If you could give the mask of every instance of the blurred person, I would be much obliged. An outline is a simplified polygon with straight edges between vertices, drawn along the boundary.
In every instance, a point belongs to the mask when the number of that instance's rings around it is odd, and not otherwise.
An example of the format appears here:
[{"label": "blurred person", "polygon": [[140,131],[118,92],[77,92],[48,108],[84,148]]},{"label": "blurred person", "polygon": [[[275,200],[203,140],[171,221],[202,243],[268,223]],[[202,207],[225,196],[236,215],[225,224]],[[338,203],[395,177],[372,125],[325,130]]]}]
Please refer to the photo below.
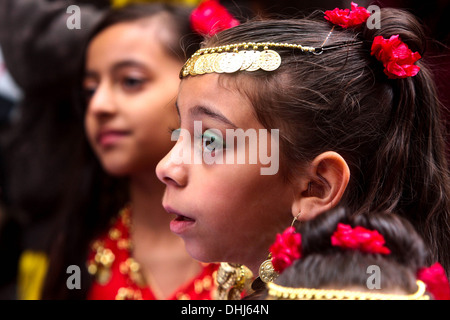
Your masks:
[{"label": "blurred person", "polygon": [[[1,273],[0,296],[10,299],[54,299],[85,298],[92,282],[84,265],[87,259],[89,245],[94,236],[107,227],[112,215],[117,214],[127,200],[127,193],[120,179],[113,179],[105,174],[85,140],[84,123],[84,114],[75,106],[77,81],[76,76],[83,53],[83,43],[110,5],[120,7],[124,5],[111,1],[82,1],[21,0],[17,1],[3,1],[0,5],[0,43],[4,49],[6,63],[24,94],[18,107],[18,117],[2,137],[2,146],[7,154],[3,184],[9,191],[2,200],[5,207],[0,238],[0,250],[8,254]],[[70,290],[66,287],[67,269],[70,265],[81,265],[82,290]],[[66,23],[69,16],[66,10],[70,4],[77,4],[81,10],[81,29],[68,30]]]},{"label": "blurred person", "polygon": [[114,216],[106,231],[93,240],[88,260],[88,269],[95,277],[88,294],[88,299],[212,299],[215,285],[212,275],[217,269],[215,264],[203,264],[191,258],[185,250],[183,241],[169,231],[169,223],[172,218],[161,205],[164,186],[155,175],[156,164],[173,145],[170,136],[170,129],[178,126],[175,102],[180,81],[179,72],[186,59],[186,54],[191,54],[199,48],[201,37],[192,31],[190,25],[190,11],[183,7],[160,4],[129,5],[109,12],[91,35],[85,57],[85,73],[83,81],[83,89],[86,94],[85,126],[89,143],[106,173],[114,177],[122,178],[129,199]]}]

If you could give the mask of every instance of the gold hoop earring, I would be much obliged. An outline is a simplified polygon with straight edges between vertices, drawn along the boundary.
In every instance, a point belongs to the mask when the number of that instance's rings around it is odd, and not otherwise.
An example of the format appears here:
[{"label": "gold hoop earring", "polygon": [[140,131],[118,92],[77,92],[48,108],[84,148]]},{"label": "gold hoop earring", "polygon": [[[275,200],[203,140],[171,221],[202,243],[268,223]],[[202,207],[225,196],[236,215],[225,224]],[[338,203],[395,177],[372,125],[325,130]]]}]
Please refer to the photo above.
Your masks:
[{"label": "gold hoop earring", "polygon": [[301,211],[297,214],[296,218],[295,216],[291,224],[291,227],[293,227],[295,222],[297,221],[299,216],[301,215]]}]

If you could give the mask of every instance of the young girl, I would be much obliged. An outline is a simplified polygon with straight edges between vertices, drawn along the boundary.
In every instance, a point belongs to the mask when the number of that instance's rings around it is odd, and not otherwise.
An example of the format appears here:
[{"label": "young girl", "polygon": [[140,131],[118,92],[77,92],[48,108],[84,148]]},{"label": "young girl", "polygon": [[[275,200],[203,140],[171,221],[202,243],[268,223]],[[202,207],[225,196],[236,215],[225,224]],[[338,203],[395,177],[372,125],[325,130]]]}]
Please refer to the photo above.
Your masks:
[{"label": "young girl", "polygon": [[127,178],[129,201],[115,218],[106,232],[93,241],[87,263],[89,272],[96,276],[88,295],[89,299],[210,299],[214,285],[212,275],[216,268],[214,264],[201,264],[188,255],[181,240],[169,231],[168,225],[171,218],[160,204],[165,186],[155,176],[156,163],[173,146],[167,128],[176,125],[176,113],[174,105],[180,80],[178,74],[184,60],[183,48],[192,51],[198,49],[199,39],[189,28],[189,10],[165,5],[143,5],[128,7],[109,13],[94,31],[88,45],[85,58],[85,72],[83,86],[88,96],[85,123],[88,140],[105,171],[112,176]]},{"label": "young girl", "polygon": [[[182,237],[190,254],[201,261],[224,261],[246,265],[257,275],[261,263],[267,259],[269,247],[278,232],[290,224],[293,216],[300,221],[308,220],[339,204],[347,205],[356,215],[377,211],[396,212],[410,221],[424,238],[431,252],[429,262],[439,261],[450,272],[450,253],[447,247],[450,236],[449,173],[444,153],[443,134],[433,81],[423,60],[417,61],[424,49],[425,36],[417,20],[407,12],[393,9],[381,9],[380,29],[370,28],[364,23],[371,14],[356,5],[350,15],[348,10],[323,17],[276,21],[252,21],[222,32],[206,41],[205,46],[188,60],[181,72],[182,81],[177,102],[181,127],[180,138],[170,153],[158,164],[157,175],[166,185],[163,204],[167,211],[177,216],[171,223],[171,230]],[[266,158],[252,159],[246,154],[253,149],[261,150],[261,141],[266,142],[265,150],[279,151],[279,169],[276,174],[262,175],[260,169],[267,166]],[[238,132],[248,133],[243,143],[234,144]],[[243,155],[244,165],[228,160],[236,156]],[[257,147],[250,138],[257,130],[260,134]],[[198,154],[217,161],[198,161]],[[194,148],[194,161],[185,155]],[[194,144],[187,142],[193,133]]]},{"label": "young girl", "polygon": [[450,299],[450,287],[442,267],[438,264],[430,268],[423,268],[427,258],[427,251],[423,241],[414,228],[407,220],[396,215],[377,212],[353,216],[350,210],[340,207],[321,214],[316,218],[286,229],[276,240],[270,249],[279,277],[272,283],[267,284],[268,290],[264,290],[259,297],[270,299],[319,299],[383,300],[414,299]]}]

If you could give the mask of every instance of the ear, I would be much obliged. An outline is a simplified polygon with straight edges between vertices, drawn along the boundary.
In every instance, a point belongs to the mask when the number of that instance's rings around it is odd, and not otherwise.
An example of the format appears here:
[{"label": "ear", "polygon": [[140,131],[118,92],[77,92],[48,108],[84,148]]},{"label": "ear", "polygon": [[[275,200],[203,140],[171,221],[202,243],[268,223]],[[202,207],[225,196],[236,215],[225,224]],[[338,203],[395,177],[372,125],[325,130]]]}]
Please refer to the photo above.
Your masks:
[{"label": "ear", "polygon": [[292,207],[292,213],[294,217],[300,213],[297,220],[309,220],[322,213],[336,206],[340,201],[347,187],[350,177],[350,171],[348,165],[341,155],[335,152],[329,151],[323,153],[318,156],[310,163],[306,169],[306,174],[299,177],[295,192],[295,198]]}]

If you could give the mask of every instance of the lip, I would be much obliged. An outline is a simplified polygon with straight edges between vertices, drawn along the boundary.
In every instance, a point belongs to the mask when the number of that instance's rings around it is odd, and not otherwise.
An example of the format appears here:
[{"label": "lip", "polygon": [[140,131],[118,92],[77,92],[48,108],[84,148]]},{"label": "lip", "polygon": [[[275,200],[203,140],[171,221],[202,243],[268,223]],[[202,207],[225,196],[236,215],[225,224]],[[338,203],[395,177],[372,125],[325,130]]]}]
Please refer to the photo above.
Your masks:
[{"label": "lip", "polygon": [[129,131],[113,129],[104,129],[99,132],[96,138],[97,143],[103,147],[106,147],[111,146],[115,144],[120,140],[126,136],[127,136],[131,133]]},{"label": "lip", "polygon": [[185,233],[195,225],[196,221],[195,219],[186,215],[185,214],[175,210],[169,206],[165,205],[163,205],[165,210],[169,213],[175,215],[175,217],[170,223],[170,230],[174,233],[178,235],[181,235]]}]

